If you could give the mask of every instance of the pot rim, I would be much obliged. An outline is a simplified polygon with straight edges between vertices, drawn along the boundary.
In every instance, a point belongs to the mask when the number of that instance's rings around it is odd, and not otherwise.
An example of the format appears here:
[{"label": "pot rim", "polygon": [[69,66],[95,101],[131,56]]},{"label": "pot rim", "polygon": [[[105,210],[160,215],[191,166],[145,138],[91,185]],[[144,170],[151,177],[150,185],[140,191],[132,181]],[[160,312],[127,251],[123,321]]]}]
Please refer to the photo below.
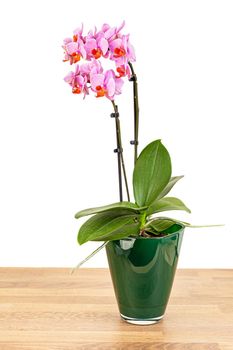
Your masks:
[{"label": "pot rim", "polygon": [[185,228],[185,226],[179,223],[176,224],[180,226],[180,228],[176,230],[176,231],[172,233],[168,233],[167,235],[160,237],[150,237],[152,236],[148,237],[136,236],[131,236],[124,238],[118,239],[121,240],[138,239],[143,240],[147,240],[149,239],[156,240],[154,239],[158,240],[167,239],[171,237],[176,235],[178,233],[183,233]]}]

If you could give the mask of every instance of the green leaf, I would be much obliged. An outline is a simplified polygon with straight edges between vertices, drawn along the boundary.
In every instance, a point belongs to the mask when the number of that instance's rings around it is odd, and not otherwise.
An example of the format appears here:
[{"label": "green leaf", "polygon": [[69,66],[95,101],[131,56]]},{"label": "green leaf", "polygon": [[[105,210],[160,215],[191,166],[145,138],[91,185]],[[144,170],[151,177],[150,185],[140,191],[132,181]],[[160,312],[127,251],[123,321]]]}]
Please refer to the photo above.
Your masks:
[{"label": "green leaf", "polygon": [[190,227],[191,225],[192,224],[176,219],[168,217],[170,218],[168,218],[166,217],[165,219],[171,220],[175,222],[176,223],[180,224],[186,227]]},{"label": "green leaf", "polygon": [[[176,219],[172,218],[163,217],[158,219],[163,220],[169,220],[174,222],[172,223],[181,224],[181,225],[186,227],[189,228],[202,228],[217,227],[221,227],[225,225],[223,224],[215,224],[199,225],[193,225],[189,223]],[[147,223],[150,224],[150,223],[151,222]]]},{"label": "green leaf", "polygon": [[118,202],[116,203],[115,203],[103,206],[93,208],[89,208],[78,212],[75,214],[75,218],[77,219],[82,217],[108,211],[114,209],[125,209],[129,214],[138,213],[148,208],[146,206],[142,207],[139,207],[135,204],[130,202]]},{"label": "green leaf", "polygon": [[180,199],[173,197],[165,197],[156,201],[149,207],[147,212],[148,214],[149,215],[160,212],[174,210],[181,210],[191,213],[190,209],[186,207],[186,206]]},{"label": "green leaf", "polygon": [[85,222],[81,227],[78,234],[78,241],[80,245],[88,241],[99,240],[108,241],[122,238],[127,237],[132,234],[133,235],[138,234],[140,226],[139,220],[139,216],[135,214],[133,215],[123,215],[119,216],[119,211],[111,210],[107,212],[97,214],[92,217]]},{"label": "green leaf", "polygon": [[140,224],[135,222],[132,224],[128,224],[116,231],[105,235],[106,236],[101,236],[101,238],[97,238],[93,240],[95,241],[109,241],[116,240],[124,238],[131,236],[138,236],[140,232]]},{"label": "green leaf", "polygon": [[176,222],[170,219],[167,219],[159,218],[154,220],[149,223],[148,222],[148,226],[152,228],[154,230],[160,233],[161,232],[169,228],[175,224]]},{"label": "green leaf", "polygon": [[157,199],[163,198],[164,197],[170,192],[173,187],[178,181],[184,177],[182,174],[181,176],[179,176],[171,177],[170,181],[169,182],[162,192],[160,194]]},{"label": "green leaf", "polygon": [[170,156],[166,148],[162,145],[161,140],[156,140],[145,147],[138,158],[134,169],[133,178],[133,183],[135,200],[138,205],[141,206],[151,205],[164,189],[167,185],[171,177],[171,163]]}]

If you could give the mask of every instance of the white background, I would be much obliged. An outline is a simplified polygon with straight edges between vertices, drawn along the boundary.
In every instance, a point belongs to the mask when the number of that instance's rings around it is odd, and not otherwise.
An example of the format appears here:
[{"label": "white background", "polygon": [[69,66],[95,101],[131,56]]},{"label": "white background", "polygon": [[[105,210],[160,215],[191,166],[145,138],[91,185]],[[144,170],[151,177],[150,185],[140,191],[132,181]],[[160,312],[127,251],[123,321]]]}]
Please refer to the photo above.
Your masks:
[{"label": "white background", "polygon": [[[71,69],[68,63],[62,63],[63,53],[61,46],[63,38],[70,36],[73,30],[83,22],[86,29],[107,22],[113,26],[126,20],[125,32],[131,32],[131,40],[136,50],[137,60],[135,67],[139,81],[140,103],[140,149],[154,139],[161,138],[171,155],[173,162],[173,175],[185,175],[184,179],[174,188],[172,194],[182,199],[192,210],[192,215],[174,212],[170,215],[197,224],[218,224],[225,223],[225,227],[186,230],[180,261],[180,267],[218,267],[233,268],[232,181],[232,131],[231,122],[233,115],[233,51],[232,47],[233,21],[233,1],[196,0],[192,1],[78,1],[8,1],[0,2],[0,39],[1,47],[0,84],[1,88],[0,123],[0,266],[74,266],[98,245],[91,242],[80,248],[76,242],[77,230],[81,223],[72,218],[75,212],[84,208],[106,204],[118,201],[116,155],[112,152],[115,146],[115,133],[113,120],[108,116],[112,112],[111,103],[106,99],[97,99],[92,96],[83,101],[81,97],[73,95],[62,79]],[[133,137],[132,84],[126,81],[123,94],[117,100],[121,114],[125,155],[128,171],[133,162],[133,147],[128,144]],[[103,251],[85,266],[106,266],[105,255]]]}]

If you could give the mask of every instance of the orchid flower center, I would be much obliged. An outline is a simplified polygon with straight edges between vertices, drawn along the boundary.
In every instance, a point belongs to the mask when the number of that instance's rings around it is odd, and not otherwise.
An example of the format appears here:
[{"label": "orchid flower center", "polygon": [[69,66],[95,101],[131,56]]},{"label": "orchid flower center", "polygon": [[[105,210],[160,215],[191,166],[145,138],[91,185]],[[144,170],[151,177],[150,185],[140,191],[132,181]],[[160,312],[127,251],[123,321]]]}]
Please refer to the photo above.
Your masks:
[{"label": "orchid flower center", "polygon": [[126,72],[124,66],[119,66],[119,68],[118,66],[116,70],[119,74],[117,77],[117,78],[124,77]]},{"label": "orchid flower center", "polygon": [[101,57],[102,53],[102,52],[98,47],[97,49],[93,49],[91,52],[95,59],[97,59]]},{"label": "orchid flower center", "polygon": [[104,88],[99,85],[100,86],[96,86],[96,90],[97,94],[96,97],[101,97],[105,96],[105,92]]},{"label": "orchid flower center", "polygon": [[78,41],[78,35],[73,35],[73,41],[76,42]]},{"label": "orchid flower center", "polygon": [[114,56],[117,57],[121,57],[126,55],[126,52],[124,48],[115,48],[114,51]]},{"label": "orchid flower center", "polygon": [[80,62],[81,56],[80,54],[76,52],[77,53],[73,52],[75,53],[71,53],[73,54],[71,55],[73,59],[73,63],[77,63],[79,60]]},{"label": "orchid flower center", "polygon": [[80,94],[82,90],[81,90],[80,86],[74,86],[72,90],[72,93],[76,94]]}]

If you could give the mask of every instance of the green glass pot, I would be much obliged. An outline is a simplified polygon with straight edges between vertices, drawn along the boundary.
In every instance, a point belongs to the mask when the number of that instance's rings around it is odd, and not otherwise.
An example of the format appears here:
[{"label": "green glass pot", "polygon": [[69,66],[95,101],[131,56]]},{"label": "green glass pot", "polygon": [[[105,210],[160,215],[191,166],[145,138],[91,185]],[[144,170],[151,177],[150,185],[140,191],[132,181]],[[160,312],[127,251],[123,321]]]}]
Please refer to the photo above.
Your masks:
[{"label": "green glass pot", "polygon": [[176,270],[184,229],[181,225],[175,224],[166,231],[167,235],[157,238],[131,237],[114,241],[111,241],[107,244],[106,249],[111,276],[120,313],[122,318],[130,323],[143,325],[156,323],[163,318],[169,298]]}]

